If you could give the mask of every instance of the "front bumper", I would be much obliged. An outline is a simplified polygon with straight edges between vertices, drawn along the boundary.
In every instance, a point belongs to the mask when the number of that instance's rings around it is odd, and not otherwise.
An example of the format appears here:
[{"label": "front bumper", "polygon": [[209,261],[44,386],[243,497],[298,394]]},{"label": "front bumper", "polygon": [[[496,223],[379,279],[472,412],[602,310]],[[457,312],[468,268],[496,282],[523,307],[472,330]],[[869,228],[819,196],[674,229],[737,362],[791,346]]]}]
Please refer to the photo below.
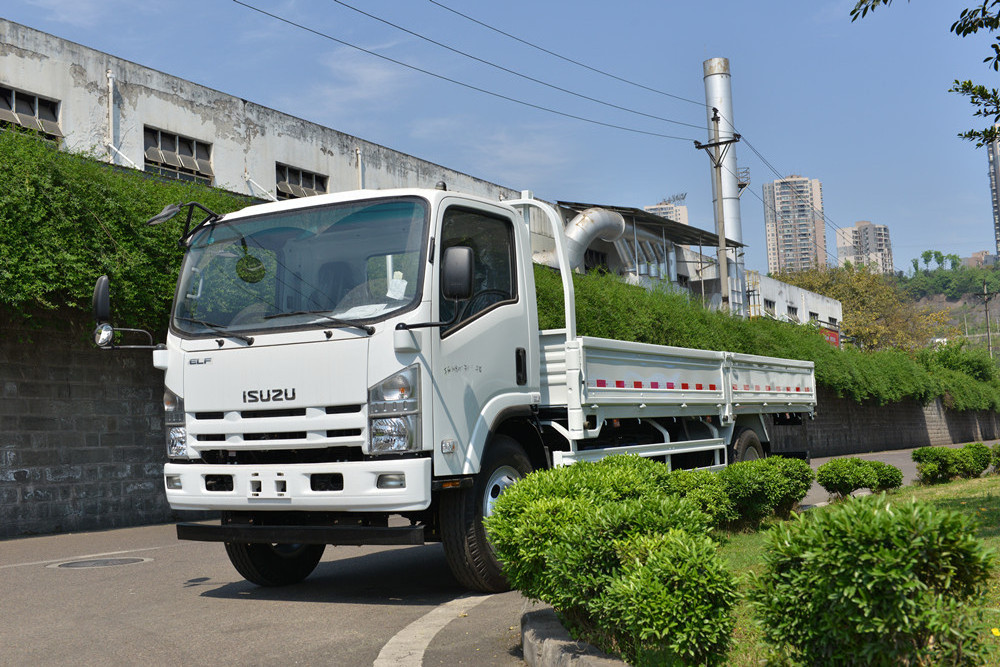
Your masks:
[{"label": "front bumper", "polygon": [[[419,458],[314,464],[242,465],[220,465],[167,463],[164,468],[166,495],[171,508],[181,510],[276,510],[382,512],[420,511],[429,507],[431,500],[431,458]],[[324,479],[337,478],[342,480],[342,488],[335,490],[314,490],[313,476],[320,476]],[[405,486],[401,488],[378,488],[378,479],[385,475],[404,475]]]}]

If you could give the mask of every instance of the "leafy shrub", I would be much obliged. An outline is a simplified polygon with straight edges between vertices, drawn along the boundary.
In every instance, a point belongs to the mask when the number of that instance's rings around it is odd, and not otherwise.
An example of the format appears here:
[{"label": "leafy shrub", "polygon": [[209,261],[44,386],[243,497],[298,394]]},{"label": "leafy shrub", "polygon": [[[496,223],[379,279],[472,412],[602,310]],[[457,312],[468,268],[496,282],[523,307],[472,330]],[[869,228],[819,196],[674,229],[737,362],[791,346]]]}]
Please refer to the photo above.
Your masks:
[{"label": "leafy shrub", "polygon": [[861,489],[872,489],[877,487],[879,480],[875,469],[866,461],[856,457],[849,457],[830,460],[817,468],[817,481],[829,494],[844,497],[848,496],[855,491]]},{"label": "leafy shrub", "polygon": [[902,485],[903,479],[903,475],[900,469],[886,463],[879,461],[866,461],[874,472],[876,479],[876,485],[870,489],[875,493],[879,493],[899,489]]},{"label": "leafy shrub", "polygon": [[777,456],[771,456],[759,461],[764,468],[772,468],[779,476],[780,483],[776,486],[776,492],[772,499],[774,503],[774,513],[781,518],[788,518],[792,510],[808,493],[815,478],[815,474],[811,467],[804,460]]},{"label": "leafy shrub", "polygon": [[992,453],[989,447],[983,443],[969,443],[962,448],[968,450],[975,461],[977,472],[975,476],[979,476],[991,465],[992,459]]},{"label": "leafy shrub", "polygon": [[609,628],[621,648],[623,657],[631,664],[685,664],[714,665],[723,661],[731,640],[734,623],[731,610],[737,598],[734,578],[717,554],[715,544],[706,536],[693,536],[683,530],[671,530],[665,534],[639,537],[621,546],[620,556],[623,566],[620,575],[612,581],[596,605],[602,628]]},{"label": "leafy shrub", "polygon": [[660,480],[661,487],[667,494],[687,498],[695,502],[701,510],[711,517],[713,526],[721,526],[736,520],[738,513],[722,479],[718,474],[704,470],[675,470]]},{"label": "leafy shrub", "polygon": [[733,527],[754,527],[773,513],[784,488],[785,483],[777,469],[763,464],[764,459],[733,463],[721,470],[718,474],[724,485],[727,493],[734,505],[738,516]]},{"label": "leafy shrub", "polygon": [[882,494],[849,500],[825,511],[810,512],[808,517],[778,525],[771,532],[764,573],[753,580],[749,599],[768,643],[806,665],[958,665],[980,664],[982,648],[978,643],[978,612],[973,605],[982,594],[991,569],[991,558],[975,537],[970,520],[958,513],[915,502],[892,506]]},{"label": "leafy shrub", "polygon": [[992,455],[992,463],[995,472],[1000,472],[1000,443],[998,443],[993,445],[991,449]]},{"label": "leafy shrub", "polygon": [[940,483],[956,478],[975,478],[981,475],[990,464],[989,448],[981,443],[972,443],[959,449],[946,447],[923,447],[915,449],[912,454],[912,458],[917,464],[917,471],[921,482],[928,484]]},{"label": "leafy shrub", "polygon": [[632,456],[614,456],[595,463],[585,463],[532,473],[507,490],[498,500],[485,526],[511,585],[530,598],[547,602],[559,611],[572,633],[608,651],[621,651],[633,657],[649,650],[678,658],[710,662],[725,649],[732,624],[729,615],[735,596],[733,580],[714,554],[714,544],[708,537],[713,522],[694,498],[671,494],[685,487],[688,496],[711,490],[711,484],[698,485],[680,475],[671,492],[663,480],[675,477],[661,464]]}]

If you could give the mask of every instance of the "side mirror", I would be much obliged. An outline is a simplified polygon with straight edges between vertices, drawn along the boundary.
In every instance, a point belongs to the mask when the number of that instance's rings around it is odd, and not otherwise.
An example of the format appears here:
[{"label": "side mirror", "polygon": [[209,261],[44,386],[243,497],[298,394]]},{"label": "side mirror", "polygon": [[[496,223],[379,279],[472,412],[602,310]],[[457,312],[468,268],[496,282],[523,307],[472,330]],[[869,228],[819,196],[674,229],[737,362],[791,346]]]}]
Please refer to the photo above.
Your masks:
[{"label": "side mirror", "polygon": [[474,255],[472,249],[466,246],[456,246],[444,249],[441,272],[441,287],[444,297],[450,300],[460,300],[469,299],[472,295],[474,264]]},{"label": "side mirror", "polygon": [[110,308],[109,279],[107,275],[103,275],[97,279],[93,294],[92,306],[96,324],[101,324],[110,321]]}]

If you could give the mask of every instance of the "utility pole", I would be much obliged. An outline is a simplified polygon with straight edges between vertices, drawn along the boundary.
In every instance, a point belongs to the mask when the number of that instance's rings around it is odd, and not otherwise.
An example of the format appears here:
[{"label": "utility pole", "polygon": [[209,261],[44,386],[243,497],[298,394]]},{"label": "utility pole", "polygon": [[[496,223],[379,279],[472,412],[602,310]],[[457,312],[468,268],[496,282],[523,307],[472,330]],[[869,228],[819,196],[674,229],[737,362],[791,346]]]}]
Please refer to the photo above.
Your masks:
[{"label": "utility pole", "polygon": [[734,133],[731,139],[721,140],[719,127],[720,117],[718,109],[713,107],[712,121],[713,125],[713,140],[706,145],[694,140],[696,149],[704,149],[709,156],[713,169],[713,177],[716,196],[715,204],[716,231],[718,239],[718,256],[721,298],[721,309],[729,312],[730,300],[730,291],[728,273],[728,255],[726,243],[723,199],[722,194],[722,169],[723,161],[730,145],[740,141],[740,135]]},{"label": "utility pole", "polygon": [[984,300],[985,318],[986,322],[987,346],[991,359],[993,358],[993,351],[991,339],[991,331],[989,317],[989,310],[988,305],[991,298],[997,294],[995,293],[987,293],[987,282],[985,278],[983,280],[983,292],[982,297]]}]

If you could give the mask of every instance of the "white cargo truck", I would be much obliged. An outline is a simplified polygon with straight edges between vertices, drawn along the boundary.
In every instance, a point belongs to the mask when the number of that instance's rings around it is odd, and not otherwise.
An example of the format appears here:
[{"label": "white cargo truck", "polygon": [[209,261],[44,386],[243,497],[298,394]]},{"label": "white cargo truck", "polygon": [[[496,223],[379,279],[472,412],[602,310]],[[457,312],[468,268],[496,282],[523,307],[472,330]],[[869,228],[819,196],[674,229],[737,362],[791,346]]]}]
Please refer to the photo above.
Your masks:
[{"label": "white cargo truck", "polygon": [[[656,458],[673,467],[718,469],[733,461],[765,456],[774,421],[811,414],[816,403],[812,363],[577,336],[571,274],[587,247],[598,235],[611,241],[625,226],[618,214],[595,208],[566,223],[557,209],[531,197],[499,202],[439,189],[359,191],[256,205],[222,217],[188,203],[188,225],[181,240],[185,251],[166,343],[154,347],[153,364],[165,372],[166,496],[172,509],[221,511],[221,523],[179,523],[178,538],[222,542],[233,565],[248,580],[264,586],[300,582],[316,567],[326,545],[443,543],[449,565],[462,585],[484,591],[502,591],[506,585],[481,523],[502,491],[532,470],[625,453]],[[545,255],[562,272],[566,328],[539,331],[529,220],[547,222],[555,245]],[[104,348],[118,347],[109,316],[107,277],[95,286],[96,340]],[[208,217],[191,227],[194,209],[202,209]],[[174,205],[157,218],[163,219],[183,208]]]}]

